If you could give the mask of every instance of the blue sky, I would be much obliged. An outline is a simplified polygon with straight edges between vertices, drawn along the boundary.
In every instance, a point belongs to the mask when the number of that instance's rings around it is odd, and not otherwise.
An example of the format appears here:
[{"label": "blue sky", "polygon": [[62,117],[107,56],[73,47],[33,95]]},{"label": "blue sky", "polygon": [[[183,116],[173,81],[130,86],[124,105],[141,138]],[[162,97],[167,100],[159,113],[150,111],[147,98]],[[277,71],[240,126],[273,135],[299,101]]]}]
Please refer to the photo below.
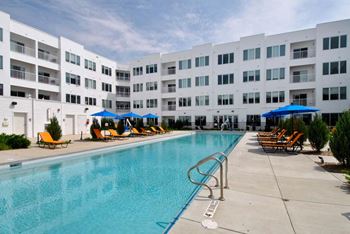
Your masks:
[{"label": "blue sky", "polygon": [[152,53],[163,53],[189,49],[194,45],[211,42],[216,44],[238,40],[240,37],[260,33],[272,34],[313,27],[318,23],[350,18],[350,0],[213,0],[128,0],[21,0],[0,0],[0,9],[10,14],[12,18],[55,35],[61,35],[82,44],[88,49],[111,59],[124,63]]}]

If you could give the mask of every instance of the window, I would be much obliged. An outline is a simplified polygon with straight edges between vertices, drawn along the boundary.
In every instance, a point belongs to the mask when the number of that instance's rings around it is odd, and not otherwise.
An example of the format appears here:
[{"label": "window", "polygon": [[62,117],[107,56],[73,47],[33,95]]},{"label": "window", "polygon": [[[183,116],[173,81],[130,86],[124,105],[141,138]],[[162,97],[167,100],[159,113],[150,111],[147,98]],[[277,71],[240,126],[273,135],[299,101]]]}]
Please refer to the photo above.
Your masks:
[{"label": "window", "polygon": [[150,65],[146,65],[146,74],[157,73],[157,64],[152,64]]},{"label": "window", "polygon": [[85,59],[85,68],[89,70],[96,71],[96,63],[92,61]]},{"label": "window", "polygon": [[209,96],[196,96],[195,99],[195,105],[198,106],[209,106]]},{"label": "window", "polygon": [[112,76],[112,69],[106,66],[102,65],[101,70],[102,68],[102,74],[109,75],[107,76]]},{"label": "window", "polygon": [[90,78],[85,78],[85,88],[90,89],[96,89],[96,80],[88,79]]},{"label": "window", "polygon": [[243,93],[243,104],[256,104],[260,103],[260,93],[258,92],[252,92],[250,93]]},{"label": "window", "polygon": [[298,71],[293,71],[292,79],[293,83],[305,82],[312,81],[312,78],[308,75],[308,71],[306,70],[302,70]]},{"label": "window", "polygon": [[157,99],[148,99],[147,98],[146,103],[147,108],[157,108]]},{"label": "window", "polygon": [[266,80],[275,80],[284,79],[285,77],[285,68],[276,68],[272,69],[267,69],[266,72]]},{"label": "window", "polygon": [[3,41],[3,30],[4,29],[0,28],[0,41]]},{"label": "window", "polygon": [[179,100],[179,107],[187,107],[191,106],[191,97],[180,97]]},{"label": "window", "polygon": [[209,56],[202,56],[200,57],[196,57],[195,60],[195,65],[196,67],[209,66]]},{"label": "window", "polygon": [[246,118],[246,125],[249,126],[261,126],[261,116],[259,115],[247,115]]},{"label": "window", "polygon": [[0,84],[0,96],[3,96],[4,88],[3,89],[3,84]]},{"label": "window", "polygon": [[340,48],[344,48],[347,47],[347,35],[340,35],[342,36],[338,36],[323,38],[323,50],[336,49]]},{"label": "window", "polygon": [[0,69],[3,69],[3,56],[0,55]]},{"label": "window", "polygon": [[205,126],[206,124],[206,116],[195,116],[195,125],[198,126]]},{"label": "window", "polygon": [[103,108],[112,109],[112,101],[107,99],[102,99],[102,106]]},{"label": "window", "polygon": [[158,90],[157,89],[157,82],[156,81],[154,82],[146,82],[146,91]]},{"label": "window", "polygon": [[81,99],[79,95],[76,95],[66,94],[66,102],[69,103],[76,104],[80,104],[81,102],[80,98]]},{"label": "window", "polygon": [[119,110],[129,110],[130,108],[130,103],[128,102],[124,102],[116,101],[116,109]]},{"label": "window", "polygon": [[276,45],[278,46],[273,46],[267,47],[267,58],[277,57],[284,56],[285,56],[285,45]]},{"label": "window", "polygon": [[49,95],[39,94],[38,95],[38,99],[41,100],[50,100],[50,96]]},{"label": "window", "polygon": [[21,91],[11,90],[11,95],[10,93],[11,96],[20,97],[25,97],[25,95],[26,97],[25,92]]},{"label": "window", "polygon": [[251,71],[244,71],[243,74],[243,82],[247,82],[260,81],[260,70],[253,70]]},{"label": "window", "polygon": [[327,75],[332,74],[330,75],[337,74],[342,74],[346,73],[346,68],[347,62],[345,61],[334,61],[336,62],[331,62],[323,63],[323,75]]},{"label": "window", "polygon": [[130,87],[126,86],[116,86],[116,96],[119,97],[129,97],[130,95]]},{"label": "window", "polygon": [[218,85],[222,85],[233,84],[234,82],[234,74],[232,73],[233,74],[228,74],[218,75]]},{"label": "window", "polygon": [[234,95],[232,94],[228,94],[226,95],[218,95],[218,105],[233,105],[234,103]]},{"label": "window", "polygon": [[255,48],[251,49],[247,49],[243,50],[243,60],[245,61],[249,60],[260,59],[260,48]]},{"label": "window", "polygon": [[219,54],[218,57],[218,65],[233,63],[234,63],[234,53],[229,53],[227,54]]},{"label": "window", "polygon": [[102,82],[102,91],[111,92],[112,92],[112,85],[107,83]]},{"label": "window", "polygon": [[143,67],[134,67],[133,70],[133,74],[134,76],[143,75]]},{"label": "window", "polygon": [[332,87],[330,88],[323,88],[323,100],[346,100],[347,98],[347,92],[346,87]]},{"label": "window", "polygon": [[133,103],[133,107],[134,109],[138,109],[143,108],[143,100],[134,100]]},{"label": "window", "polygon": [[143,90],[143,83],[136,83],[138,84],[133,84],[133,92],[142,92]]},{"label": "window", "polygon": [[75,64],[80,66],[80,56],[77,55],[66,51],[65,54],[65,58],[66,62],[71,62],[69,63]]},{"label": "window", "polygon": [[280,103],[285,101],[285,92],[283,91],[274,91],[272,92],[266,92],[266,103]]},{"label": "window", "polygon": [[97,106],[96,105],[96,98],[89,97],[85,97],[85,105]]},{"label": "window", "polygon": [[209,76],[198,76],[200,77],[195,77],[195,86],[208,86],[209,84]]},{"label": "window", "polygon": [[191,69],[191,59],[188,59],[184,60],[180,60],[179,63],[179,70]]},{"label": "window", "polygon": [[80,76],[73,74],[69,73],[66,73],[66,83],[69,84],[73,84],[79,86],[80,86]]},{"label": "window", "polygon": [[322,113],[322,120],[329,126],[335,126],[338,120],[341,116],[342,113]]},{"label": "window", "polygon": [[116,79],[119,80],[129,81],[130,79],[130,73],[127,71],[116,71]]},{"label": "window", "polygon": [[308,49],[307,47],[305,48],[301,48],[293,49],[293,59],[297,59],[306,58],[309,56],[308,53]]},{"label": "window", "polygon": [[191,86],[191,78],[182,78],[184,79],[179,79],[179,88],[190,88]]},{"label": "window", "polygon": [[183,125],[186,126],[191,126],[191,116],[178,116],[178,118],[181,122],[182,120]]}]

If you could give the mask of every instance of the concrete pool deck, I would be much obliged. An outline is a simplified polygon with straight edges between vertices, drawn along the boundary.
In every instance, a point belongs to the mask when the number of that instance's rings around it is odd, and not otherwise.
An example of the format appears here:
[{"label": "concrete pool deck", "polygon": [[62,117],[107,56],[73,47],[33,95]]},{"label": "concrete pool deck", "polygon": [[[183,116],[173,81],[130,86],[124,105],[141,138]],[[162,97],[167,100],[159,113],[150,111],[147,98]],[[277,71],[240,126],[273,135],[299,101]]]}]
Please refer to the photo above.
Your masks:
[{"label": "concrete pool deck", "polygon": [[[86,151],[93,150],[122,145],[145,142],[149,141],[190,134],[193,131],[172,131],[172,132],[143,137],[128,137],[124,139],[119,140],[107,141],[80,141],[80,135],[63,136],[63,140],[72,140],[72,144],[69,144],[67,148],[62,148],[59,146],[55,149],[41,148],[35,143],[36,139],[31,139],[32,143],[28,149],[18,149],[14,150],[0,151],[0,166],[20,161],[27,161],[46,158],[75,153]],[[84,135],[83,138],[90,137],[90,135]]]},{"label": "concrete pool deck", "polygon": [[[329,173],[314,162],[320,160],[315,156],[300,154],[272,153],[266,153],[258,146],[254,133],[248,132],[242,138],[229,157],[229,167],[228,171],[229,189],[224,190],[225,201],[221,201],[213,218],[218,224],[218,228],[213,230],[202,228],[201,221],[207,218],[203,215],[210,201],[207,197],[209,192],[203,188],[199,193],[172,228],[169,233],[303,233],[350,233],[350,185],[346,184],[344,176],[338,173]],[[214,192],[215,198],[218,198],[219,192],[216,188]]]}]

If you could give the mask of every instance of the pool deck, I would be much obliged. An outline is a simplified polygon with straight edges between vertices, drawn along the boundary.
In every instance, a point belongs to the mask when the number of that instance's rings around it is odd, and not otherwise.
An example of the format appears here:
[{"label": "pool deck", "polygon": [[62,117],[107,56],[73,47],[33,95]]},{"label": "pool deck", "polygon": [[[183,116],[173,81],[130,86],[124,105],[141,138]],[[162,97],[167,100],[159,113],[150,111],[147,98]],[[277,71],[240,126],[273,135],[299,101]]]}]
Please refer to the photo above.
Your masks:
[{"label": "pool deck", "polygon": [[[124,139],[119,140],[105,141],[80,141],[80,135],[63,136],[63,140],[72,140],[72,144],[69,144],[67,148],[62,148],[59,146],[55,149],[41,148],[35,143],[36,139],[30,139],[32,142],[31,146],[27,149],[18,149],[14,150],[0,151],[0,166],[20,161],[28,161],[32,160],[41,159],[74,153],[86,151],[106,148],[120,145],[124,145],[134,143],[150,141],[162,139],[189,134],[192,131],[174,131],[164,134],[159,134],[151,136],[141,137],[128,137]],[[83,135],[83,139],[91,136],[89,135]]]},{"label": "pool deck", "polygon": [[[275,153],[265,153],[257,144],[255,133],[247,132],[229,156],[229,167],[228,171],[229,189],[224,190],[225,201],[221,201],[213,218],[218,224],[218,228],[213,230],[206,229],[201,225],[201,221],[207,218],[203,216],[210,200],[206,197],[209,193],[206,189],[201,190],[170,231],[170,233],[281,233],[285,234],[292,233],[350,233],[350,185],[346,184],[344,176],[338,173],[329,173],[315,163],[319,161],[318,157],[314,155]],[[333,157],[324,157],[326,162],[334,161]],[[217,188],[214,193],[216,199],[219,194]]]}]

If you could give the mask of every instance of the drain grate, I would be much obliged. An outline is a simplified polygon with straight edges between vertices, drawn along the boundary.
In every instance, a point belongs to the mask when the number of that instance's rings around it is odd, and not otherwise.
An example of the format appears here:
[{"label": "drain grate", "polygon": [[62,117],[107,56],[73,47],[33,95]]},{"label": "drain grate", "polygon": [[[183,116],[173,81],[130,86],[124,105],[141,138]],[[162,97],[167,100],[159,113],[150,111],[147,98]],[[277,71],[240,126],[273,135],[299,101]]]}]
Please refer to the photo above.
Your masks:
[{"label": "drain grate", "polygon": [[211,200],[211,201],[208,206],[204,214],[205,217],[212,218],[214,215],[219,204],[219,201],[217,200]]}]

